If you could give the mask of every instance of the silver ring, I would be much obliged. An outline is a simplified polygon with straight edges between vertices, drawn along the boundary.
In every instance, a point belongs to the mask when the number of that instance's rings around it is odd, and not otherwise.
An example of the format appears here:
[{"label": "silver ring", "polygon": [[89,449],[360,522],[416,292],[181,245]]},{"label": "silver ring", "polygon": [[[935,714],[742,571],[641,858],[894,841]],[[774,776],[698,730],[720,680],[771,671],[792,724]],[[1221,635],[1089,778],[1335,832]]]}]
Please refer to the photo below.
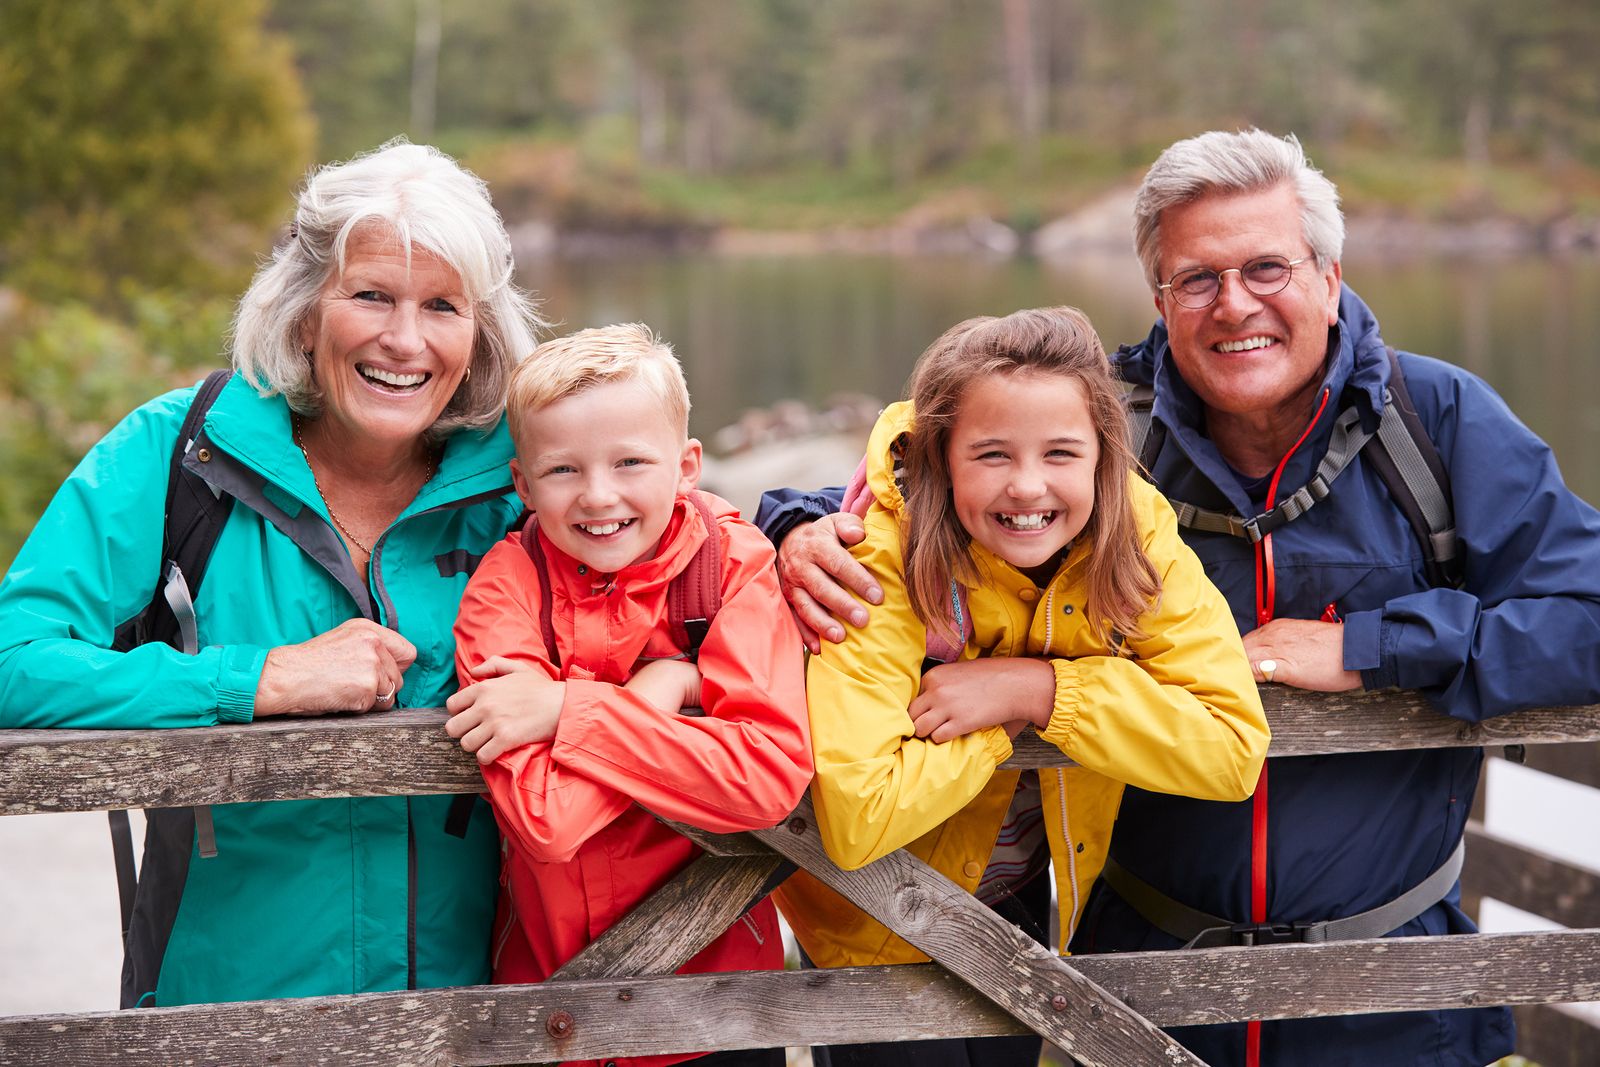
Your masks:
[{"label": "silver ring", "polygon": [[1270,683],[1274,681],[1274,675],[1278,665],[1274,659],[1265,659],[1260,661],[1257,666],[1259,671],[1266,682]]},{"label": "silver ring", "polygon": [[377,703],[384,704],[393,703],[397,691],[397,687],[392,686],[388,693],[377,695]]}]

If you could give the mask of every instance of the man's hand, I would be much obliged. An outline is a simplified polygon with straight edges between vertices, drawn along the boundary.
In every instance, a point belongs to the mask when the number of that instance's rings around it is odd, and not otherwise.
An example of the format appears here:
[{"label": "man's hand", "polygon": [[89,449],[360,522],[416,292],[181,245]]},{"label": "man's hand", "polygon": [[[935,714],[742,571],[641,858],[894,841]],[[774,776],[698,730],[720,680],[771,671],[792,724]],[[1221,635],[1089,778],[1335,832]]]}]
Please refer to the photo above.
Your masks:
[{"label": "man's hand", "polygon": [[873,605],[882,603],[882,590],[869,572],[850,555],[845,546],[859,543],[866,534],[860,517],[840,512],[795,528],[785,538],[776,555],[780,582],[808,649],[815,654],[821,651],[820,635],[835,643],[844,641],[845,632],[839,620],[846,620],[858,627],[867,625],[867,610],[850,594],[852,590]]},{"label": "man's hand", "polygon": [[369,620],[354,618],[302,643],[274,647],[269,651],[255,695],[254,716],[263,717],[278,715],[315,715],[336,711],[388,710],[393,707],[403,674],[417,658],[415,646],[400,634]]},{"label": "man's hand", "polygon": [[1012,739],[1028,723],[1044,728],[1054,708],[1055,674],[1047,660],[1023,658],[986,658],[945,664],[932,668],[922,677],[922,690],[907,709],[916,735],[938,744],[992,725],[1004,726]]},{"label": "man's hand", "polygon": [[[1274,682],[1312,691],[1340,692],[1361,688],[1360,673],[1343,669],[1343,624],[1308,620],[1279,618],[1243,635],[1243,643],[1257,680]],[[1262,664],[1271,661],[1271,678],[1263,673]]]},{"label": "man's hand", "polygon": [[459,740],[464,751],[475,753],[480,764],[488,764],[504,752],[524,744],[555,738],[564,698],[565,682],[553,680],[536,668],[500,657],[489,658],[473,672],[477,680],[449,697],[445,706],[451,717],[444,726],[448,735]]},{"label": "man's hand", "polygon": [[657,660],[647,664],[633,675],[624,686],[664,711],[678,714],[685,707],[701,707],[701,675],[696,665],[684,660]]}]

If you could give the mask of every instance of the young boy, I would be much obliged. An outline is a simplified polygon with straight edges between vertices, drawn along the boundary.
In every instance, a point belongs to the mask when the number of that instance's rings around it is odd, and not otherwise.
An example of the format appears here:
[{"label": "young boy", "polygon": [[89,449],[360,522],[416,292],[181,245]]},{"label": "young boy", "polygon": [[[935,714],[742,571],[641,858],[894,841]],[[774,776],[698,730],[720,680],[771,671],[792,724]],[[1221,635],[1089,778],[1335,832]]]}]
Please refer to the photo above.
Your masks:
[{"label": "young boy", "polygon": [[[507,414],[517,453],[510,465],[515,489],[536,518],[489,551],[465,589],[455,630],[460,690],[449,699],[447,731],[478,758],[506,844],[492,962],[496,983],[544,980],[698,855],[700,850],[656,819],[657,815],[720,833],[773,826],[797,804],[812,775],[800,637],[781,596],[769,543],[726,502],[697,490],[702,446],[686,435],[689,396],[672,350],[640,325],[584,330],[544,345],[512,373]],[[685,972],[782,968],[782,947],[773,906],[765,900],[681,968]],[[721,595],[708,629],[674,616],[669,595],[698,574]],[[712,1054],[702,1064],[783,1064],[782,1049]],[[696,659],[686,657],[685,634],[704,630]],[[669,1054],[626,1062],[666,1064],[693,1057]]]}]

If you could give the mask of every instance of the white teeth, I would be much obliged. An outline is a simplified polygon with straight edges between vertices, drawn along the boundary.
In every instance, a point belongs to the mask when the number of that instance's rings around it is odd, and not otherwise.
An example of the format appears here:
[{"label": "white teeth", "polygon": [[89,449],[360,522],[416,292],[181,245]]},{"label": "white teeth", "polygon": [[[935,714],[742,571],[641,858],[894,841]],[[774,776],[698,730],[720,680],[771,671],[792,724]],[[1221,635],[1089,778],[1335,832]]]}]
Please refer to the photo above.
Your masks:
[{"label": "white teeth", "polygon": [[409,374],[400,374],[364,365],[359,365],[358,370],[365,377],[396,387],[410,387],[422,384],[429,376],[424,372]]},{"label": "white teeth", "polygon": [[1041,529],[1050,523],[1056,517],[1056,512],[1050,512],[1019,514],[997,513],[997,518],[1001,524],[1009,528],[1020,530]]},{"label": "white teeth", "polygon": [[1235,341],[1228,341],[1220,342],[1215,346],[1219,352],[1229,353],[1252,350],[1267,347],[1275,343],[1272,337],[1258,336]]},{"label": "white teeth", "polygon": [[605,536],[615,533],[630,524],[632,520],[618,521],[601,524],[576,524],[578,528],[593,536]]}]

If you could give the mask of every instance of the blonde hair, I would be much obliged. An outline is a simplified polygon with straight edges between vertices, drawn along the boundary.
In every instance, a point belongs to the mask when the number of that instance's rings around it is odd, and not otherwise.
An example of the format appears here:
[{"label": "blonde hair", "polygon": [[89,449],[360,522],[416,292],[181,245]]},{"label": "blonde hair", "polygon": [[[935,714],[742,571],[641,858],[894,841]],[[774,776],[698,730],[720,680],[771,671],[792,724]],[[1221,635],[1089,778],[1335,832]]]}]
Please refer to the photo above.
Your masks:
[{"label": "blonde hair", "polygon": [[397,139],[367,154],[313,170],[301,190],[288,240],[263,265],[237,305],[228,346],[234,367],[263,395],[282,394],[293,411],[312,418],[321,414],[322,396],[301,343],[302,328],[311,321],[324,286],[344,270],[347,245],[354,236],[371,232],[394,234],[410,256],[415,248],[426,249],[456,272],[472,305],[476,328],[470,370],[429,432],[439,438],[459,428],[491,429],[502,415],[507,377],[518,355],[533,348],[535,331],[543,326],[530,297],[513,283],[511,242],[483,182],[438,149]]},{"label": "blonde hair", "polygon": [[949,439],[964,395],[975,380],[992,375],[1024,372],[1068,376],[1083,387],[1099,444],[1093,511],[1080,536],[1090,539],[1085,617],[1099,639],[1144,636],[1138,621],[1161,593],[1160,576],[1144,551],[1127,487],[1134,460],[1128,445],[1126,414],[1100,341],[1086,316],[1073,307],[1020,310],[1003,318],[981,317],[963,321],[945,332],[921,355],[907,389],[916,417],[904,451],[906,520],[901,526],[908,590],[914,611],[925,625],[948,626],[951,581],[972,585],[981,580],[971,553],[972,538],[955,513],[948,460]]},{"label": "blonde hair", "polygon": [[664,415],[687,437],[690,398],[682,369],[670,345],[660,340],[647,326],[635,323],[587,329],[543,343],[513,369],[507,393],[506,408],[512,436],[520,448],[523,419],[530,413],[600,384],[640,381],[660,400]]}]

